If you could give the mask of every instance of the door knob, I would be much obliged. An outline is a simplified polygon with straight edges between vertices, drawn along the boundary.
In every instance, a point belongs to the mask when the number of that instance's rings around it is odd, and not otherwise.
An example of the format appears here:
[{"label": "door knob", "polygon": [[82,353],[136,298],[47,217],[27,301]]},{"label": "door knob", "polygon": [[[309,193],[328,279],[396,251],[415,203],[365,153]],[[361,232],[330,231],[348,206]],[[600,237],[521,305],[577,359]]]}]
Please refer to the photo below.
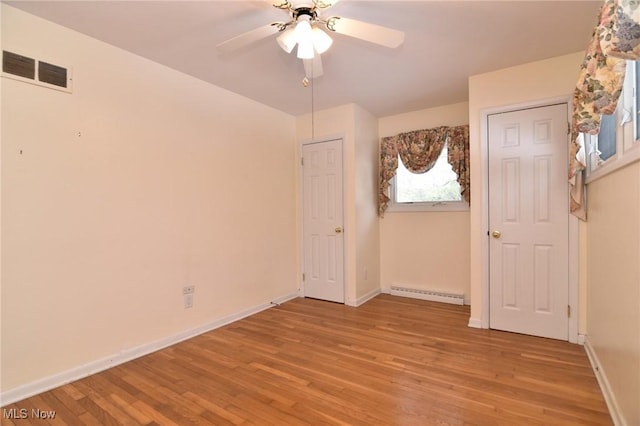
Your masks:
[{"label": "door knob", "polygon": [[491,235],[495,238],[497,239],[501,237],[501,232],[497,230],[493,230],[495,231],[492,231]]},{"label": "door knob", "polygon": [[335,229],[335,233],[339,233],[338,234],[342,232],[342,228],[340,227],[336,227]]}]

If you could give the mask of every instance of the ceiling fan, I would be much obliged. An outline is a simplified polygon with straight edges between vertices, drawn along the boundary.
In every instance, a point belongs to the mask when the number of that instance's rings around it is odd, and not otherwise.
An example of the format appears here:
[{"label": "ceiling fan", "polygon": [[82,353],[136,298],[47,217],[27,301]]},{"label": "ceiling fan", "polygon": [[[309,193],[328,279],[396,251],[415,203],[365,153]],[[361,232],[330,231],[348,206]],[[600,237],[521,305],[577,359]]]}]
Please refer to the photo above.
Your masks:
[{"label": "ceiling fan", "polygon": [[266,0],[276,8],[286,11],[289,15],[289,20],[285,22],[276,22],[262,26],[232,38],[221,43],[216,46],[222,54],[236,50],[274,34],[280,33],[277,39],[278,45],[290,54],[297,44],[297,57],[303,60],[306,78],[313,78],[321,76],[323,72],[320,56],[331,46],[333,40],[321,27],[329,31],[349,36],[390,48],[396,48],[404,42],[404,32],[365,22],[342,17],[334,16],[323,19],[319,13],[336,4],[339,0]]}]

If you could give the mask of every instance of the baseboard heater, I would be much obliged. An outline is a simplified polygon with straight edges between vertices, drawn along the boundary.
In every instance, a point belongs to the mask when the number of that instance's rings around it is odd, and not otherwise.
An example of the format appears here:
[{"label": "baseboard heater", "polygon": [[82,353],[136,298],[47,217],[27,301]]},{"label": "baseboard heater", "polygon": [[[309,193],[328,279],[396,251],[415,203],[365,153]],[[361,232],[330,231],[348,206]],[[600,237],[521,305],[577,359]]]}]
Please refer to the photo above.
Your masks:
[{"label": "baseboard heater", "polygon": [[464,298],[462,294],[420,289],[416,289],[397,286],[392,286],[390,290],[390,294],[393,295],[413,298],[459,305],[464,305]]}]

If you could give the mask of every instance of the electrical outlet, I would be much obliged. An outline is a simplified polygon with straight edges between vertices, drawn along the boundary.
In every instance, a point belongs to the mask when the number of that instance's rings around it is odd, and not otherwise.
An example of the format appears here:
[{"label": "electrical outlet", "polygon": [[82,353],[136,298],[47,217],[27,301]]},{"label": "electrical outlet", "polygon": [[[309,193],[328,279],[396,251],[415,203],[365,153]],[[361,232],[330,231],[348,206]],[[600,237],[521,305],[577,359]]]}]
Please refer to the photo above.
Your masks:
[{"label": "electrical outlet", "polygon": [[191,293],[189,294],[185,294],[184,297],[184,308],[187,309],[192,308],[193,306],[193,294]]},{"label": "electrical outlet", "polygon": [[182,291],[183,295],[184,306],[185,310],[193,307],[193,301],[195,290],[195,285],[191,285],[189,286],[184,286]]}]

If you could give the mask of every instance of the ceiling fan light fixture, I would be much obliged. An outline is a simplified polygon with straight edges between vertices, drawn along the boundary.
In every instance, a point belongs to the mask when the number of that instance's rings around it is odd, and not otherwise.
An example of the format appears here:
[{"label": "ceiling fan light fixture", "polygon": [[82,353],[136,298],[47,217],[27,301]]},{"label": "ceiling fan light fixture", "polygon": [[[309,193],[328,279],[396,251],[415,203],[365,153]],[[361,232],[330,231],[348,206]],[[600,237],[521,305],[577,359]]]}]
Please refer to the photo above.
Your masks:
[{"label": "ceiling fan light fixture", "polygon": [[297,57],[301,59],[311,59],[315,56],[313,41],[310,39],[299,40],[298,44]]},{"label": "ceiling fan light fixture", "polygon": [[296,25],[294,32],[297,41],[298,47],[297,53],[297,57],[301,59],[312,59],[314,56],[313,33],[311,25],[309,21],[305,19],[301,19]]},{"label": "ceiling fan light fixture", "polygon": [[312,30],[312,41],[316,51],[321,54],[327,51],[333,42],[332,38],[318,27],[314,27]]},{"label": "ceiling fan light fixture", "polygon": [[291,53],[298,41],[294,29],[290,28],[286,30],[279,36],[277,38],[278,45],[287,53]]},{"label": "ceiling fan light fixture", "polygon": [[305,40],[311,40],[312,36],[312,30],[311,25],[309,21],[305,19],[300,19],[296,25],[294,31],[296,38],[299,43]]}]

